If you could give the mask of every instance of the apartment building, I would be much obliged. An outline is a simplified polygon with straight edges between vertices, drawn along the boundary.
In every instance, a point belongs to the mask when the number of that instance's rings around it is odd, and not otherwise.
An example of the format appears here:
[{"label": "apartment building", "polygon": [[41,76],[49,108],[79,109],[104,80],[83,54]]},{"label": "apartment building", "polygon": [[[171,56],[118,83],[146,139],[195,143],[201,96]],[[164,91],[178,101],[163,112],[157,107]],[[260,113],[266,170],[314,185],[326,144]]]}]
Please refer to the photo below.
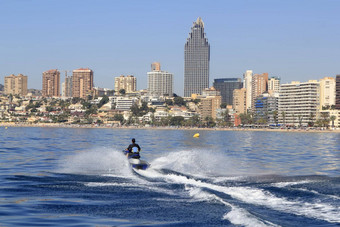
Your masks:
[{"label": "apartment building", "polygon": [[23,95],[21,96],[27,95],[27,76],[25,76],[21,74],[18,74],[16,77],[14,74],[10,74],[12,75],[5,77],[4,89],[4,93],[6,94],[19,95]]},{"label": "apartment building", "polygon": [[319,90],[320,84],[317,80],[309,80],[308,82],[304,82],[294,81],[289,84],[282,84],[280,87],[280,92],[278,105],[279,117],[279,123],[281,124],[299,126],[300,124],[307,127],[309,122],[314,122],[318,113],[320,104],[319,94],[320,88]]},{"label": "apartment building", "polygon": [[42,96],[45,97],[56,97],[60,96],[60,73],[57,69],[54,69],[50,70],[43,72],[42,81]]},{"label": "apartment building", "polygon": [[115,92],[118,93],[122,89],[124,89],[126,93],[132,93],[136,91],[137,82],[136,77],[135,77],[131,75],[126,76],[122,75],[118,77],[115,77],[114,88]]},{"label": "apartment building", "polygon": [[93,72],[91,69],[85,68],[79,68],[81,69],[73,70],[72,83],[72,96],[75,97],[85,98],[92,92],[93,88]]}]

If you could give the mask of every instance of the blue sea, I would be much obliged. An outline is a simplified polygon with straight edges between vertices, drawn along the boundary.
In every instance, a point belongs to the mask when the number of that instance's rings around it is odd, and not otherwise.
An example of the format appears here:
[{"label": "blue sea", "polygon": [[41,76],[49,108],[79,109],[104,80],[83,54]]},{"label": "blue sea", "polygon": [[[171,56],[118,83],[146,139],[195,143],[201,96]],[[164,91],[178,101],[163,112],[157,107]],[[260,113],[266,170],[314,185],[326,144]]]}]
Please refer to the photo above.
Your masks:
[{"label": "blue sea", "polygon": [[[58,128],[0,127],[0,226],[253,226],[340,226],[340,133],[301,133],[279,132],[164,130],[141,129],[98,129]],[[142,148],[141,157],[152,164],[148,170],[132,170],[122,150],[129,145],[132,137]],[[200,133],[200,138],[192,138],[196,132]]]}]

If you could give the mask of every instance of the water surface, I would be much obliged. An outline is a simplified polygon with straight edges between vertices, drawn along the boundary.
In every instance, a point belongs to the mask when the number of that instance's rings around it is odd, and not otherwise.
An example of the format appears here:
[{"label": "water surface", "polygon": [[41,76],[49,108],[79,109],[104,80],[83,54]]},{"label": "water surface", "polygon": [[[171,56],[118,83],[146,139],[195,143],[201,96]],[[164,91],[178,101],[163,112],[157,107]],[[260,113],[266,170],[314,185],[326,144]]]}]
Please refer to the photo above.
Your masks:
[{"label": "water surface", "polygon": [[[336,226],[340,224],[340,133],[307,133],[228,131],[207,131],[128,129],[19,128],[11,127],[7,129],[0,127],[0,225],[9,226],[92,226],[96,225],[141,226],[214,226],[218,225],[231,226]],[[128,146],[133,136],[142,148],[142,158],[151,162],[151,168],[145,171],[133,171],[120,150]],[[192,138],[196,132],[200,132],[200,138]]]}]

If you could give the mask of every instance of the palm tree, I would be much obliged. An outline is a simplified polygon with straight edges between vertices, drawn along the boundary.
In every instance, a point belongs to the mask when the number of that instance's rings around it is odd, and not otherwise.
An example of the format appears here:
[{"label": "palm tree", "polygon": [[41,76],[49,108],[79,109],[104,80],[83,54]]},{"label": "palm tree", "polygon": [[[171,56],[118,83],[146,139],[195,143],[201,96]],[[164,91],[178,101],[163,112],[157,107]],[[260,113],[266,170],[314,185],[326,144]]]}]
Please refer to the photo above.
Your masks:
[{"label": "palm tree", "polygon": [[286,114],[283,110],[281,113],[283,119],[283,123],[285,126],[286,122]]},{"label": "palm tree", "polygon": [[278,111],[276,110],[272,112],[273,116],[274,122],[277,126],[278,122]]},{"label": "palm tree", "polygon": [[303,116],[301,115],[298,116],[299,126],[301,129],[302,125]]},{"label": "palm tree", "polygon": [[336,116],[332,115],[331,117],[330,115],[330,119],[329,117],[330,121],[332,121],[332,128],[334,128],[334,121],[336,120]]}]

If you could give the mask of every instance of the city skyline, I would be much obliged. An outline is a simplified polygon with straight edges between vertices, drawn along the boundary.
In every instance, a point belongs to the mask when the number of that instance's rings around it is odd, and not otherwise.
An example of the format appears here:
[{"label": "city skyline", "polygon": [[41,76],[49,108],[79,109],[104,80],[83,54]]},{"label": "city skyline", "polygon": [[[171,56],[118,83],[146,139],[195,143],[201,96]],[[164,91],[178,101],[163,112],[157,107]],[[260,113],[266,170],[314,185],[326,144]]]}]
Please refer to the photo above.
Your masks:
[{"label": "city skyline", "polygon": [[28,2],[18,1],[2,2],[0,6],[4,10],[0,16],[3,22],[2,29],[4,34],[1,38],[0,76],[2,84],[5,76],[23,74],[28,76],[28,88],[42,89],[41,74],[48,69],[59,69],[62,79],[64,70],[73,70],[79,68],[91,68],[95,73],[94,86],[99,87],[114,88],[114,78],[122,74],[135,76],[138,81],[138,89],[146,88],[150,62],[158,61],[174,75],[174,92],[183,96],[184,64],[183,46],[194,20],[200,16],[204,21],[211,47],[210,76],[209,86],[215,78],[242,78],[242,74],[250,68],[255,73],[269,72],[269,76],[279,76],[282,84],[295,80],[304,81],[311,79],[320,79],[326,76],[335,77],[340,72],[337,62],[340,56],[340,48],[338,44],[340,17],[337,13],[340,2],[329,1],[287,1],[283,2],[261,1],[251,2],[217,1],[207,6],[203,1],[172,2],[140,1],[117,2],[103,1],[99,4],[93,1],[62,1],[54,2],[34,1]]}]

